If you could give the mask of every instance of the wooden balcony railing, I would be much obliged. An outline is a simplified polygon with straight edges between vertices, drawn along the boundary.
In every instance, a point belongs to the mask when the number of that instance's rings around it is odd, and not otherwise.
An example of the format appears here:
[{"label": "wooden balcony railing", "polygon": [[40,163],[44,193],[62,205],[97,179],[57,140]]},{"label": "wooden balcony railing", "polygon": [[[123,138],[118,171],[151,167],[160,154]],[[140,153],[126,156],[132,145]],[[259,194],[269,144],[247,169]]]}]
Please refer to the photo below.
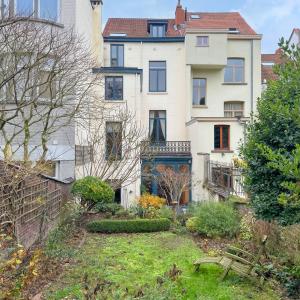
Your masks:
[{"label": "wooden balcony railing", "polygon": [[144,141],[143,144],[143,153],[147,155],[147,154],[154,155],[191,155],[191,142],[189,141],[174,141],[158,142]]}]

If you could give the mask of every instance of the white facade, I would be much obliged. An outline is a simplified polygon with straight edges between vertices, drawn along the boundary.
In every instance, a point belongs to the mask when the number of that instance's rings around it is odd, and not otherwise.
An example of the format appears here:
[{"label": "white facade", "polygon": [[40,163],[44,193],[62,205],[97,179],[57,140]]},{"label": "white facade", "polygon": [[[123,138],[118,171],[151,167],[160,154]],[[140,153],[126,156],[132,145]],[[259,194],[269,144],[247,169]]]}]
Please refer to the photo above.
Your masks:
[{"label": "white facade", "polygon": [[[43,1],[43,7],[40,0],[35,0],[23,2],[22,0],[0,0],[0,17],[29,16],[33,22],[49,25],[49,27],[58,31],[63,30],[72,30],[82,38],[87,48],[91,50],[91,55],[95,56],[98,64],[102,64],[102,56],[101,23],[102,1],[94,1],[93,6],[90,0],[53,0]],[[71,180],[75,178],[75,146],[78,142],[76,138],[76,126],[74,122],[60,129],[51,135],[48,144],[49,151],[47,159],[51,160],[55,162],[55,177],[60,180]],[[39,134],[34,134],[34,138],[30,140],[30,149],[38,149],[29,157],[33,160],[37,160],[41,152],[40,147],[37,147],[40,143],[41,138]],[[34,133],[39,131],[39,124],[35,124],[31,129]],[[19,148],[18,140],[15,140],[11,148]],[[2,138],[0,134],[0,148],[2,143]],[[22,157],[21,149],[17,154]],[[14,128],[9,129],[13,132]]]},{"label": "white facade", "polygon": [[[245,126],[251,114],[256,108],[256,102],[261,92],[261,36],[256,34],[236,34],[223,29],[186,29],[184,34],[178,39],[158,39],[154,41],[146,38],[127,39],[119,28],[120,37],[117,33],[104,37],[104,67],[111,67],[111,45],[118,44],[124,45],[124,73],[120,70],[116,73],[104,74],[108,76],[123,76],[123,101],[109,101],[114,105],[128,105],[136,112],[138,120],[142,122],[142,126],[149,132],[149,112],[153,110],[166,111],[166,141],[191,141],[191,154],[190,158],[194,180],[198,183],[191,189],[192,201],[200,201],[207,200],[210,195],[205,185],[205,161],[207,157],[211,160],[228,163],[232,162],[233,156],[238,156],[240,144],[244,141]],[[166,61],[166,92],[149,92],[149,65],[150,61]],[[224,73],[228,58],[242,58],[244,62],[244,81],[237,83],[224,83]],[[230,125],[230,145],[228,149],[214,149],[214,125]],[[206,78],[206,105],[193,105],[193,78]],[[243,103],[243,117],[224,117],[224,103],[229,101],[238,101]],[[128,206],[128,202],[132,203],[140,193],[140,180],[126,188],[126,195],[122,192],[126,199],[126,203],[122,200],[124,205]],[[135,74],[126,74],[125,68],[137,68],[143,70],[142,91],[139,86],[140,78]],[[197,47],[197,36],[208,37],[209,43],[208,47]],[[103,32],[107,34],[109,27]]]}]

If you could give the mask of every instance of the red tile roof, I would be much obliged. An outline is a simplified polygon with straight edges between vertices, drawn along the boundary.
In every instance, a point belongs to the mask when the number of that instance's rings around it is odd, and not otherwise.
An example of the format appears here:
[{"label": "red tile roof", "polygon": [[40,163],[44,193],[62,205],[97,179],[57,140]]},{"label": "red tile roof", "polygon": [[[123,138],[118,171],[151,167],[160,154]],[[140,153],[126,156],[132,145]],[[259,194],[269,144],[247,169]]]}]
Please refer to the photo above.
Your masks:
[{"label": "red tile roof", "polygon": [[[204,29],[224,29],[235,28],[240,31],[240,34],[247,35],[256,35],[256,32],[250,27],[242,16],[237,12],[230,12],[228,13],[188,13],[188,20],[190,20],[186,22],[187,28]],[[193,15],[199,15],[201,19],[191,19],[190,16]]]},{"label": "red tile roof", "polygon": [[[240,14],[236,12],[222,13],[197,13],[187,12],[187,20],[184,27],[182,29],[186,28],[203,29],[224,29],[235,28],[240,31],[240,34],[247,35],[256,35],[256,32],[248,25],[244,19]],[[148,21],[153,19],[127,18],[110,18],[106,25],[103,33],[104,37],[107,37],[114,33],[123,33],[127,34],[127,37],[142,37],[144,38],[149,36],[147,29]],[[174,26],[175,26],[175,19],[168,19],[168,30],[166,34],[167,37],[176,37],[185,35],[184,30],[176,30]],[[201,19],[191,19],[190,16],[193,15],[199,15]]]},{"label": "red tile roof", "polygon": [[[125,18],[109,18],[104,30],[103,35],[105,37],[107,37],[114,33],[123,33],[127,34],[127,37],[148,37],[149,35],[147,28],[148,22],[149,19],[126,18]],[[175,30],[174,26],[175,26],[175,19],[163,19],[168,21],[168,28],[166,36],[171,37],[181,36],[180,32]]]},{"label": "red tile roof", "polygon": [[[275,74],[273,70],[273,66],[276,64],[278,64],[282,63],[282,60],[281,49],[277,49],[275,53],[273,54],[262,54],[261,59],[262,64],[261,71],[261,75],[262,83],[264,83],[269,81],[278,79],[278,76]],[[266,63],[271,64],[272,62],[274,65],[267,65],[266,65]]]}]

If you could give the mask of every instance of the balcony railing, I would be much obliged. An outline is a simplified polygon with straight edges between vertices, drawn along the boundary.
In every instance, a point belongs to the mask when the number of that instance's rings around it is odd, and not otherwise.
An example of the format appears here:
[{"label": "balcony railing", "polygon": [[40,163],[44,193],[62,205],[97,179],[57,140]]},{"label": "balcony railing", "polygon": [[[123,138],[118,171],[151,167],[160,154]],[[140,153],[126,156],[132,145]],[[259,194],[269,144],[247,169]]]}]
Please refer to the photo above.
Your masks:
[{"label": "balcony railing", "polygon": [[228,164],[209,160],[207,163],[207,175],[206,173],[208,184],[208,188],[218,194],[226,198],[231,195],[235,195],[243,198],[247,198],[244,190],[244,177],[240,168],[237,168],[231,164]]},{"label": "balcony railing", "polygon": [[143,144],[143,153],[146,155],[191,155],[191,142],[189,141],[174,141],[158,142],[144,141]]}]

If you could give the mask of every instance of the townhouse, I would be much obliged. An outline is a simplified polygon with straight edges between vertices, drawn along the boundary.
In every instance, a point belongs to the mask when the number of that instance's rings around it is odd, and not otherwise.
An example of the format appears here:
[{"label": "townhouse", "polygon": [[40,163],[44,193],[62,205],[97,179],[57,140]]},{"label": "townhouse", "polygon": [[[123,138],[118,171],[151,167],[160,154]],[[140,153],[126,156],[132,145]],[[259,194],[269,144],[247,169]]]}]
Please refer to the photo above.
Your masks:
[{"label": "townhouse", "polygon": [[[5,18],[9,17],[12,18],[29,17],[30,21],[48,25],[51,30],[58,30],[72,29],[83,38],[86,44],[87,48],[91,49],[91,55],[95,56],[97,63],[100,64],[102,51],[101,38],[101,24],[102,0],[34,0],[0,0],[0,17]],[[77,151],[77,163],[80,165],[84,163],[83,155],[88,149],[87,145],[78,145],[76,130],[76,125],[74,120],[68,126],[64,126],[51,135],[47,145],[48,149],[48,154],[47,159],[52,161],[52,170],[48,173],[52,176],[60,180],[67,180],[72,181],[75,177],[75,155]],[[36,149],[30,157],[34,161],[41,152],[40,148],[40,135],[36,134],[30,140],[30,145],[29,149]],[[22,138],[18,139],[14,139],[12,146],[13,150],[18,148]],[[40,132],[40,123],[32,125],[32,132]],[[15,159],[20,159],[22,155],[21,150],[16,153]],[[0,133],[0,147],[3,151],[3,138]],[[12,134],[15,126],[11,126],[8,130],[8,135]]]},{"label": "townhouse", "polygon": [[[152,154],[151,158],[141,157],[142,176],[130,185],[120,187],[121,203],[126,206],[130,205],[143,189],[158,195],[163,195],[161,188],[152,177],[162,168],[169,167],[178,172],[189,171],[194,179],[190,190],[183,193],[181,203],[185,204],[191,201],[200,201],[224,195],[214,187],[215,178],[222,174],[218,180],[232,188],[234,184],[232,174],[218,171],[230,169],[233,157],[238,155],[240,145],[244,139],[245,127],[256,107],[256,101],[261,93],[261,36],[250,27],[240,14],[235,12],[221,13],[190,12],[184,9],[178,0],[174,19],[109,18],[103,32],[104,45],[103,52],[103,66],[98,71],[104,73],[105,102],[117,107],[127,106],[135,112],[137,121],[146,128],[150,142],[148,152]],[[109,135],[111,124],[107,123],[106,129]]]}]

